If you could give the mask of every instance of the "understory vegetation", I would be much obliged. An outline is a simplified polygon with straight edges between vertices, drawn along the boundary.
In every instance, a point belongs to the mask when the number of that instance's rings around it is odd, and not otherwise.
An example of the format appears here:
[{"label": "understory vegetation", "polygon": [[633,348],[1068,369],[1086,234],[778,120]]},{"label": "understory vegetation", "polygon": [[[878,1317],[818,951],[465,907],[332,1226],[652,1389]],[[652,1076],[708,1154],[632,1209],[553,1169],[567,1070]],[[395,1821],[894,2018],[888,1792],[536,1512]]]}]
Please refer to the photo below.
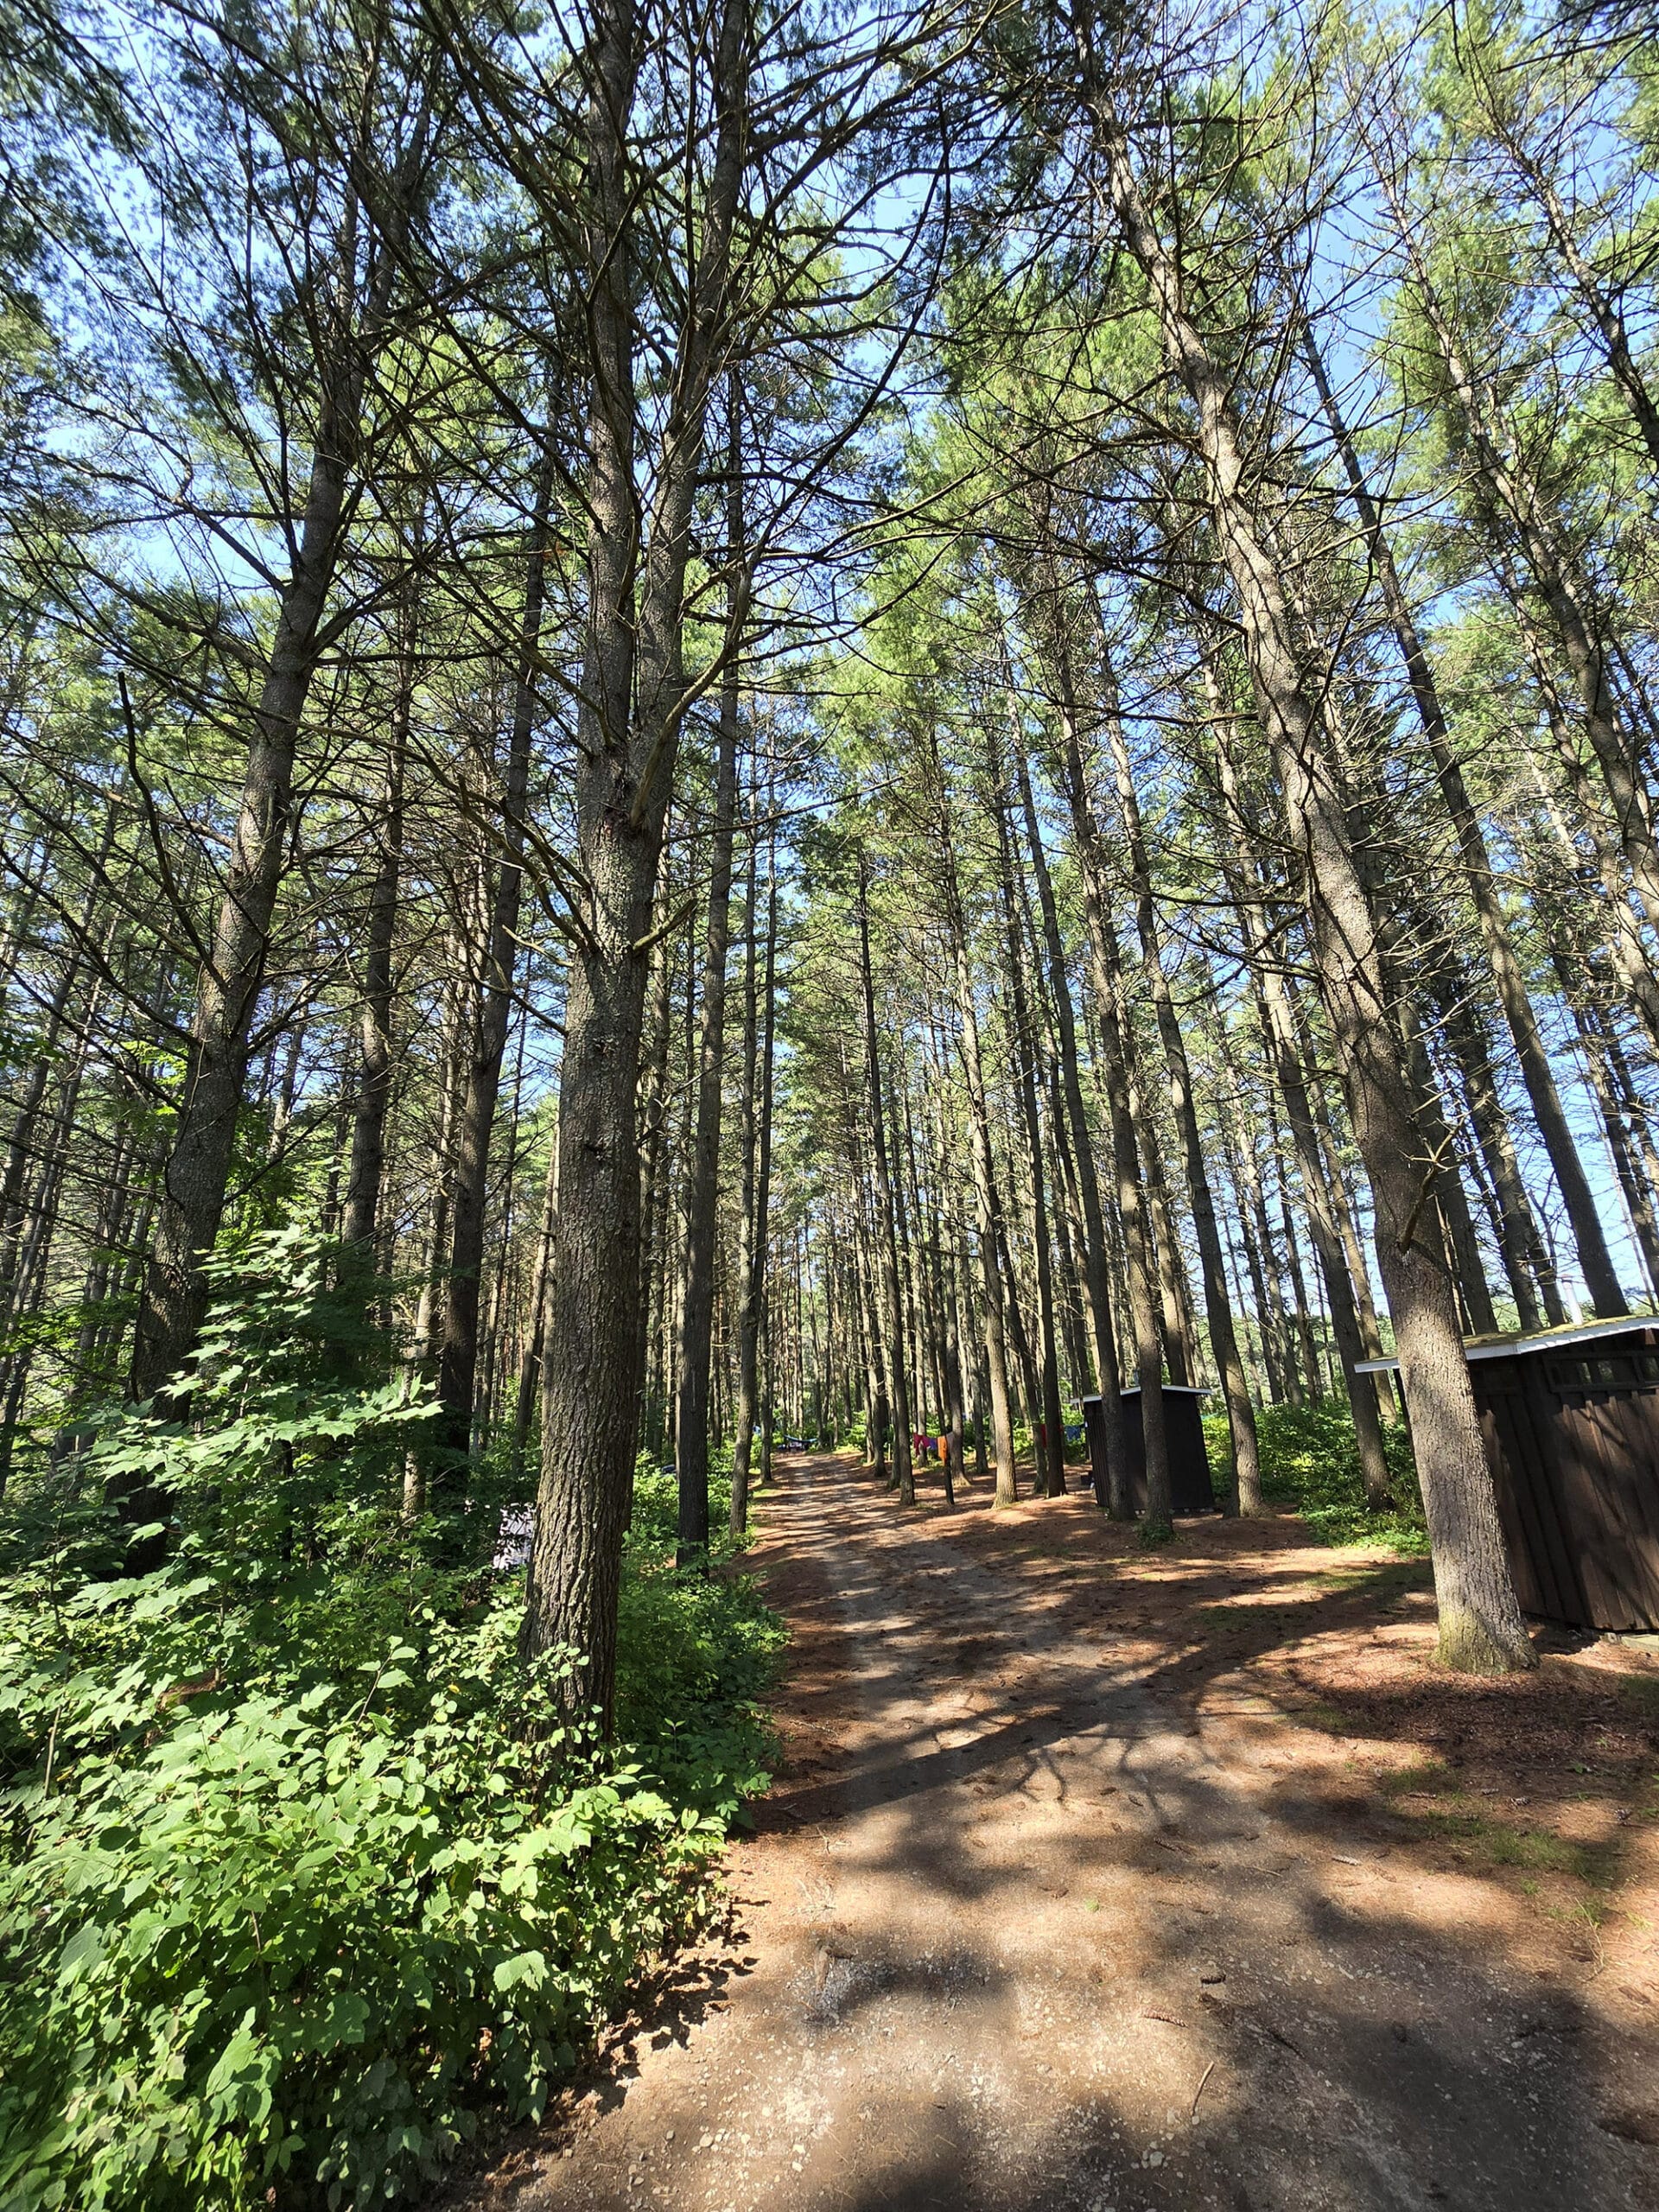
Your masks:
[{"label": "understory vegetation", "polygon": [[[761,1700],[782,1630],[720,1551],[709,1574],[673,1567],[671,1484],[642,1478],[626,1553],[615,1737],[560,1708],[569,1654],[519,1656],[524,1574],[491,1567],[495,1515],[403,1522],[403,1461],[423,1448],[430,1408],[375,1371],[375,1340],[316,1240],[290,1230],[215,1265],[219,1294],[192,1370],[193,1427],[116,1411],[86,1452],[10,1502],[0,1587],[0,2205],[90,2212],[207,2206],[385,2202],[434,2173],[493,2113],[534,2115],[645,1956],[682,1941],[709,1902],[711,1854],[766,1772]],[[166,1490],[178,1535],[163,1565],[128,1572],[145,1534],[103,1500],[138,1478]]]},{"label": "understory vegetation", "polygon": [[[1404,1555],[1427,1555],[1428,1539],[1408,1430],[1400,1421],[1382,1425],[1382,1446],[1390,1475],[1389,1502],[1380,1509],[1367,1503],[1353,1417],[1347,1405],[1332,1398],[1298,1406],[1281,1402],[1260,1409],[1257,1424],[1263,1496],[1271,1502],[1291,1504],[1321,1541],[1332,1544],[1376,1543]],[[1204,1423],[1211,1469],[1219,1474],[1229,1464],[1226,1418],[1211,1415]]]}]

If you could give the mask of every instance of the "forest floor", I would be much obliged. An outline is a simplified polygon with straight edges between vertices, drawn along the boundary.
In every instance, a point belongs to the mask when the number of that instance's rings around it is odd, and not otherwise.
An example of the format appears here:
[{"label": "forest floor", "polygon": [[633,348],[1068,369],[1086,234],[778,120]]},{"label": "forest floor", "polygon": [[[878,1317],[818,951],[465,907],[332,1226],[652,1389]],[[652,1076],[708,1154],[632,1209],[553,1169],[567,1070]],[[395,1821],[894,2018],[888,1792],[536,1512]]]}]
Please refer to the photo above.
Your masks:
[{"label": "forest floor", "polygon": [[760,1507],[754,1563],[794,1635],[779,1704],[779,1777],[728,1859],[734,1902],[724,1939],[674,1966],[540,2131],[520,2137],[464,2202],[557,2212],[1618,2212],[1659,2208],[1659,1660],[1652,1641],[1548,1637],[1538,1676],[1486,1684],[1437,1675],[1427,1563],[1314,1543],[1297,1521],[1181,1522],[1173,1544],[1145,1552],[1080,1495],[991,1512],[982,1488],[954,1514],[933,1502],[906,1516],[849,1459],[786,1459]]}]

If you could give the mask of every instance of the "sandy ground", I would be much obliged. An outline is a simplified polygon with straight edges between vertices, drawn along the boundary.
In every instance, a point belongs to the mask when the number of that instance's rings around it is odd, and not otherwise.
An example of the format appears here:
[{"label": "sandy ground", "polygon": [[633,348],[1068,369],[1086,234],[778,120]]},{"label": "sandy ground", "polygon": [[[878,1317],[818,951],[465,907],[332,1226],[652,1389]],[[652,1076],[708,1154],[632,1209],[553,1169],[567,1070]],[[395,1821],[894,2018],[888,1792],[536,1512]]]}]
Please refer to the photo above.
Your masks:
[{"label": "sandy ground", "polygon": [[577,2212],[664,2206],[688,2212],[1300,2212],[1450,2208],[1452,2212],[1615,2212],[1659,2205],[1659,1656],[1637,1645],[1558,1638],[1539,1675],[1519,1684],[1458,1683],[1436,1674],[1426,1568],[1313,1544],[1295,1522],[1183,1523],[1173,1546],[1144,1554],[1082,1497],[904,1516],[848,1460],[787,1460],[760,1510],[756,1564],[795,1633],[779,1716],[785,1755],[753,1836],[732,1850],[733,1916],[722,1942],[675,1966],[548,2125],[507,2152],[465,2202]]}]

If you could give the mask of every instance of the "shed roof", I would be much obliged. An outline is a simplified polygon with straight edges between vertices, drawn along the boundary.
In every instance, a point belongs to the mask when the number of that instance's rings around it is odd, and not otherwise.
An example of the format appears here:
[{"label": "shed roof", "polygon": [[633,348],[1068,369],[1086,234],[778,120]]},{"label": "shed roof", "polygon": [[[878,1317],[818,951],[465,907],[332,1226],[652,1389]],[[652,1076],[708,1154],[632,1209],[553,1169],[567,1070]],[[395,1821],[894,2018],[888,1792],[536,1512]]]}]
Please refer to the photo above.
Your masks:
[{"label": "shed roof", "polygon": [[[1162,1395],[1189,1396],[1196,1397],[1213,1394],[1212,1389],[1206,1387],[1179,1386],[1166,1382],[1161,1385]],[[1139,1396],[1141,1386],[1136,1384],[1124,1387],[1120,1392],[1122,1397]],[[1080,1398],[1079,1404],[1101,1403],[1098,1394],[1088,1394]]]},{"label": "shed roof", "polygon": [[[1536,1332],[1465,1340],[1465,1357],[1470,1362],[1527,1355],[1624,1335],[1659,1326],[1659,1313],[1581,1324]],[[1356,1363],[1356,1372],[1370,1373],[1398,1370],[1399,1362],[1397,1356]]]}]

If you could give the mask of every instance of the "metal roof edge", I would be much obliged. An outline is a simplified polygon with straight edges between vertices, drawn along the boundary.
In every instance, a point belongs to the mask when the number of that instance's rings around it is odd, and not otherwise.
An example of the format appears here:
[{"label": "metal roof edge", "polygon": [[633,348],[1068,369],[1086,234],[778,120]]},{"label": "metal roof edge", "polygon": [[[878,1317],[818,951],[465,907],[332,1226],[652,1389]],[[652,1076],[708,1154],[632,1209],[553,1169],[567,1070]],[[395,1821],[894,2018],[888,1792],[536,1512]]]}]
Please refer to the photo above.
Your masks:
[{"label": "metal roof edge", "polygon": [[[1467,1361],[1512,1357],[1630,1333],[1639,1329],[1659,1328],[1659,1314],[1637,1315],[1574,1325],[1554,1330],[1510,1336],[1498,1339],[1465,1340],[1465,1351]],[[1356,1363],[1356,1373],[1397,1372],[1400,1363],[1397,1356]]]},{"label": "metal roof edge", "polygon": [[[1198,1396],[1216,1394],[1215,1386],[1179,1386],[1166,1382],[1160,1385],[1163,1395],[1185,1395]],[[1141,1386],[1137,1384],[1122,1388],[1120,1396],[1134,1396],[1141,1394]],[[1099,1394],[1088,1394],[1080,1397],[1079,1404],[1101,1402]]]}]

